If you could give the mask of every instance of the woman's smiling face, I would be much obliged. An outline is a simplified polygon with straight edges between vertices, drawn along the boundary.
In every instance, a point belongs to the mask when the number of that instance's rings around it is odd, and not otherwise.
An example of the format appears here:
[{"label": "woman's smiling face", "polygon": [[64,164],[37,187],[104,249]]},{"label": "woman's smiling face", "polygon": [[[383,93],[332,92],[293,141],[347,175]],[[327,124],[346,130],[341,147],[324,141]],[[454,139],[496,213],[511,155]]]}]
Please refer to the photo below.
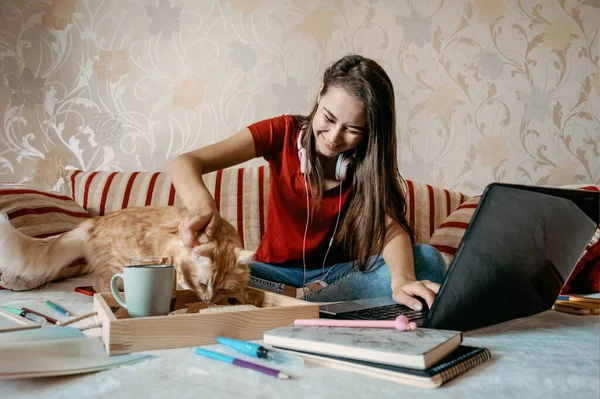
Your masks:
[{"label": "woman's smiling face", "polygon": [[366,119],[362,103],[344,89],[337,87],[331,86],[325,95],[319,96],[318,108],[313,120],[313,131],[315,135],[316,143],[316,148],[319,155],[329,158],[337,157],[341,153],[354,148],[362,141],[366,134]]}]

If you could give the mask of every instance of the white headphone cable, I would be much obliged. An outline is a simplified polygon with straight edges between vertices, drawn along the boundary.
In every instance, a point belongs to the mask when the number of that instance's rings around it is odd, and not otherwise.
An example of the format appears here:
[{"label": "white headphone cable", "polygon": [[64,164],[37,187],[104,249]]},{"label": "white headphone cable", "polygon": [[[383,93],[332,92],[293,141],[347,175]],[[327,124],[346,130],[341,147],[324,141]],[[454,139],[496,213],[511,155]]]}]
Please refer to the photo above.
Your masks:
[{"label": "white headphone cable", "polygon": [[306,239],[310,216],[308,187],[307,184],[306,177],[303,173],[304,181],[304,185],[306,194],[307,214],[306,226],[305,227],[303,242],[303,282],[302,286],[303,288],[306,284],[305,278],[306,276],[306,264],[305,255]]},{"label": "white headphone cable", "polygon": [[324,274],[321,279],[324,282],[326,276],[332,271],[333,267],[329,269],[327,273],[325,275],[324,270],[324,269],[327,257],[336,235],[338,225],[341,213],[342,191],[342,186],[343,182],[340,182],[339,187],[340,187],[340,191],[338,209],[338,213],[334,230],[333,234],[330,240],[329,245],[324,258],[322,268],[322,274]]}]

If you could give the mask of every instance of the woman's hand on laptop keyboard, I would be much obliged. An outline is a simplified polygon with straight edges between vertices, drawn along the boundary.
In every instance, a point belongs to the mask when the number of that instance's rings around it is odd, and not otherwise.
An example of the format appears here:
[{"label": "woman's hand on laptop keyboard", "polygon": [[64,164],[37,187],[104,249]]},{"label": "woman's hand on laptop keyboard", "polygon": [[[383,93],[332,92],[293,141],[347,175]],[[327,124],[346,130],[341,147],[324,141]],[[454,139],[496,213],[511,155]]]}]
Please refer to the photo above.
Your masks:
[{"label": "woman's hand on laptop keyboard", "polygon": [[426,304],[428,308],[431,308],[435,295],[439,292],[440,284],[435,283],[428,280],[423,280],[419,281],[415,280],[398,280],[392,282],[392,289],[394,301],[400,304],[404,304],[414,310],[421,311],[423,307],[423,305],[418,298],[422,298]]}]

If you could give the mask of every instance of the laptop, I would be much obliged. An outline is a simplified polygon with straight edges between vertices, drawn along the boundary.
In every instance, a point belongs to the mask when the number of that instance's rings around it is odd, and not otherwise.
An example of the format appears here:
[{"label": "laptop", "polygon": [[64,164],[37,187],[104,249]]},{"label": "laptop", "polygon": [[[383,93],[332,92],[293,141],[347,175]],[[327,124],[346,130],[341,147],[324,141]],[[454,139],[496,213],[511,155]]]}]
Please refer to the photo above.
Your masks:
[{"label": "laptop", "polygon": [[422,327],[466,331],[542,312],[551,308],[591,239],[600,222],[600,192],[498,183],[492,183],[486,187],[431,308],[417,313],[403,305],[395,304],[391,297],[384,297],[320,305],[320,317],[344,319],[393,319],[402,313]]}]

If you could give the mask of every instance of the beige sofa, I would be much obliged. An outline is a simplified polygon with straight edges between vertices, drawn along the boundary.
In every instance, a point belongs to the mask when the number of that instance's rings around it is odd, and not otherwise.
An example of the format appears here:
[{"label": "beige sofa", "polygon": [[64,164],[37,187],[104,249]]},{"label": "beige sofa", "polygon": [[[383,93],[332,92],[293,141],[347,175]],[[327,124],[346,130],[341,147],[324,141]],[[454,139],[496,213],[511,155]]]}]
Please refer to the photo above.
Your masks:
[{"label": "beige sofa", "polygon": [[[55,181],[47,182],[47,187],[15,184],[0,184],[0,212],[7,213],[12,225],[28,236],[47,237],[68,231],[87,218],[104,215],[123,208],[138,206],[183,206],[167,173],[163,172],[110,172],[70,170],[63,173]],[[222,216],[236,227],[246,249],[253,250],[257,248],[264,233],[270,180],[268,166],[224,169],[204,176],[205,183],[215,199],[218,208]],[[438,226],[469,197],[460,193],[407,180],[406,192],[408,204],[407,215],[415,230],[417,242],[427,243]],[[79,275],[82,269],[79,262],[64,269],[57,278],[61,279]],[[21,281],[18,289],[28,289],[37,287],[39,282]],[[440,249],[447,252],[453,250],[441,245]],[[296,296],[296,292],[286,291],[287,295]],[[451,254],[446,254],[447,262],[451,260]]]},{"label": "beige sofa", "polygon": [[[102,215],[125,207],[151,205],[169,205],[182,206],[167,173],[135,172],[93,172],[69,171],[64,176],[63,193],[70,196],[93,216]],[[226,169],[204,176],[205,183],[215,200],[222,216],[237,228],[246,248],[250,250],[256,249],[264,232],[270,180],[268,166]],[[426,243],[435,230],[449,214],[469,197],[460,193],[411,181],[407,181],[408,214],[409,220],[415,228],[418,242]]]},{"label": "beige sofa", "polygon": [[[46,181],[46,187],[15,184],[0,184],[0,211],[8,214],[11,224],[28,236],[46,237],[68,231],[87,218],[106,214],[123,208],[148,205],[157,206],[183,206],[167,173],[163,172],[113,172],[70,170],[63,172],[52,181]],[[459,192],[408,180],[405,188],[407,201],[407,216],[415,231],[417,243],[429,243],[440,250],[449,266],[481,197],[477,196],[470,197]],[[205,175],[204,180],[215,201],[222,216],[236,228],[246,249],[255,250],[258,246],[265,229],[270,182],[268,166],[256,166],[241,168],[230,168]],[[80,270],[75,263],[60,274],[59,279],[80,274]],[[570,187],[600,190],[598,186],[580,185]],[[285,292],[295,297],[296,292]]]}]

